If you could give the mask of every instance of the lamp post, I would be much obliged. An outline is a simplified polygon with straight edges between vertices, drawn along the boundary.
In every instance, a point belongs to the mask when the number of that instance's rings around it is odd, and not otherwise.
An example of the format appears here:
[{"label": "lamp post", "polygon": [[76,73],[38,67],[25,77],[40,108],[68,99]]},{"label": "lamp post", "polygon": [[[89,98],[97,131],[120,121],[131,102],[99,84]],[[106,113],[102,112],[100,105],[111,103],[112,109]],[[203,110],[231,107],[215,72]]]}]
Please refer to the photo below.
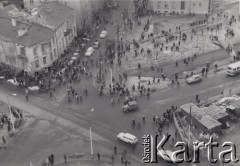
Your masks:
[{"label": "lamp post", "polygon": [[[93,147],[92,136],[91,123],[91,118],[90,120],[90,124],[89,128],[90,136],[90,146],[91,156],[92,158],[94,154],[93,151]],[[92,113],[94,110],[94,108],[92,108],[91,111]]]}]

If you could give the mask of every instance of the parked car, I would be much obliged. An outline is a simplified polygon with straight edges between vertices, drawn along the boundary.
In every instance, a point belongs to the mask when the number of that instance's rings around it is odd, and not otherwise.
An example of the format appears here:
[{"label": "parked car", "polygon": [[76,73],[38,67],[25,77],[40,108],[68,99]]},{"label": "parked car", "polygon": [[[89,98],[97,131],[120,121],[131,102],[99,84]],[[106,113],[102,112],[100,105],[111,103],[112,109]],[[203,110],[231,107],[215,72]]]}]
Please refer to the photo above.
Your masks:
[{"label": "parked car", "polygon": [[94,49],[98,49],[100,46],[100,44],[98,40],[94,41],[93,45],[94,43],[93,47]]},{"label": "parked car", "polygon": [[8,79],[7,82],[13,85],[19,86],[18,85],[20,84],[15,80],[17,79]]},{"label": "parked car", "polygon": [[27,88],[31,91],[39,91],[40,87],[39,89],[39,86],[32,86]]},{"label": "parked car", "polygon": [[132,144],[136,144],[138,142],[138,138],[137,140],[136,136],[133,135],[128,133],[122,133],[122,132],[118,134],[117,137],[118,139],[126,143]]},{"label": "parked car", "polygon": [[104,39],[106,37],[107,33],[108,32],[104,30],[104,31],[101,32],[100,37],[100,38]]},{"label": "parked car", "polygon": [[186,80],[188,84],[190,84],[198,82],[202,80],[202,76],[199,74],[197,74],[192,76],[188,78],[186,79],[188,80]]},{"label": "parked car", "polygon": [[137,102],[135,101],[129,101],[127,104],[122,107],[123,111],[123,112],[127,112],[137,110],[138,108]]},{"label": "parked car", "polygon": [[89,47],[86,52],[85,55],[85,56],[89,56],[87,57],[91,56],[94,50],[94,48],[93,47]]}]

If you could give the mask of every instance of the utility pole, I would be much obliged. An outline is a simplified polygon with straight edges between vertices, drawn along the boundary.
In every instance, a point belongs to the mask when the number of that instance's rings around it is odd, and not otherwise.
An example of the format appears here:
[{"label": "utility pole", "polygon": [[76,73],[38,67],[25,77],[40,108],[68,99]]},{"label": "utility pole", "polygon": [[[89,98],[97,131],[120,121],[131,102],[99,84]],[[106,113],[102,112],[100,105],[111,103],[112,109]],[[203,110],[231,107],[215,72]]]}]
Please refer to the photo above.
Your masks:
[{"label": "utility pole", "polygon": [[[91,123],[91,118],[90,121],[90,125],[89,129],[90,135],[90,146],[91,156],[92,158],[94,154],[93,151],[93,147],[92,136]],[[95,110],[92,108],[91,111],[92,112]]]},{"label": "utility pole", "polygon": [[190,106],[190,112],[189,110],[190,117],[190,121],[188,135],[188,143],[190,148],[191,146],[191,140],[190,142],[191,139],[191,135],[190,137],[191,133],[190,135],[191,131],[192,120],[191,109],[192,111],[192,106]]}]

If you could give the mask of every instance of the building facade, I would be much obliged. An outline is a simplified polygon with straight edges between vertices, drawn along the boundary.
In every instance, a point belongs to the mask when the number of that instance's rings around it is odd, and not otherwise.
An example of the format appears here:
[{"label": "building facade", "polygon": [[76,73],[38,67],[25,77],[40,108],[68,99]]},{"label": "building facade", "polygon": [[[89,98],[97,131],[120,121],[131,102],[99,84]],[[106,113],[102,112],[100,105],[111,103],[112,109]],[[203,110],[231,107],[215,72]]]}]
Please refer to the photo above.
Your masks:
[{"label": "building facade", "polygon": [[56,52],[58,56],[64,53],[64,51],[70,44],[77,35],[76,19],[74,11],[70,8],[66,6],[55,1],[53,2],[49,2],[39,6],[37,9],[32,12],[32,14],[31,21],[41,25],[49,28],[55,31],[56,47],[54,48],[54,52]]},{"label": "building facade", "polygon": [[73,9],[74,9],[77,23],[77,28],[81,29],[86,24],[91,25],[92,21],[92,13],[96,11],[102,7],[104,0],[23,0],[25,8],[30,10],[39,6],[47,2],[49,2],[56,1],[69,7]]},{"label": "building facade", "polygon": [[171,13],[173,12],[181,14],[187,14],[191,13],[200,14],[207,14],[211,13],[212,7],[212,0],[151,0],[151,6],[153,10],[153,11],[161,13]]},{"label": "building facade", "polygon": [[[72,9],[56,2],[52,2],[41,6],[32,13],[31,14],[20,11],[13,7],[8,6],[4,8],[1,5],[0,14],[0,62],[6,64],[19,71],[23,70],[30,73],[33,73],[51,65],[54,61],[58,59],[77,34],[76,29],[76,20],[74,12]],[[61,14],[58,12],[63,12],[66,14]]]}]

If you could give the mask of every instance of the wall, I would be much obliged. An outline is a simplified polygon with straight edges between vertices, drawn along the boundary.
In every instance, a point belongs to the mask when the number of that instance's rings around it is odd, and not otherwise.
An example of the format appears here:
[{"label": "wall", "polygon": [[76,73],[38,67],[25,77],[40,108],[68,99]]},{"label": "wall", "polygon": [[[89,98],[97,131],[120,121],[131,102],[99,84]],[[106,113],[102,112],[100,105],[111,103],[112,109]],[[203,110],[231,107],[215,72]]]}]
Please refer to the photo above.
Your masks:
[{"label": "wall", "polygon": [[[183,11],[181,8],[181,1],[172,1],[152,0],[152,6],[154,11],[159,11],[160,13],[167,12],[171,12],[173,11],[181,13],[190,13],[188,12],[199,14],[204,14],[208,13],[209,1],[210,0],[194,0],[188,1],[190,0],[185,1],[185,8]],[[164,7],[167,6],[167,8]],[[199,5],[200,4],[202,5]]]},{"label": "wall", "polygon": [[[58,58],[62,53],[64,53],[64,51],[74,38],[76,36],[77,36],[76,24],[76,20],[75,13],[74,13],[68,17],[56,30],[56,34],[55,34],[57,45]],[[67,31],[69,28],[71,31],[66,37],[64,34],[64,32],[68,32]]]},{"label": "wall", "polygon": [[[91,24],[92,20],[92,12],[93,10],[97,10],[102,7],[104,0],[46,0],[47,3],[48,2],[53,1],[57,1],[60,3],[65,4],[65,5],[74,9],[76,17],[77,28],[81,29],[83,25],[84,21],[87,24]],[[30,0],[24,0],[24,2],[25,8],[30,9],[34,8],[42,4],[45,0],[32,0],[33,2],[31,5]]]},{"label": "wall", "polygon": [[[55,38],[54,36],[51,40],[44,42],[38,44],[30,47],[26,47],[26,55],[28,59],[28,62],[31,67],[31,71],[37,71],[43,68],[50,66],[54,60],[58,59],[58,56],[54,54],[54,49],[56,49],[57,48]],[[37,67],[35,62],[37,61],[39,62],[39,66]],[[46,62],[45,64],[43,58],[46,57]]]}]

